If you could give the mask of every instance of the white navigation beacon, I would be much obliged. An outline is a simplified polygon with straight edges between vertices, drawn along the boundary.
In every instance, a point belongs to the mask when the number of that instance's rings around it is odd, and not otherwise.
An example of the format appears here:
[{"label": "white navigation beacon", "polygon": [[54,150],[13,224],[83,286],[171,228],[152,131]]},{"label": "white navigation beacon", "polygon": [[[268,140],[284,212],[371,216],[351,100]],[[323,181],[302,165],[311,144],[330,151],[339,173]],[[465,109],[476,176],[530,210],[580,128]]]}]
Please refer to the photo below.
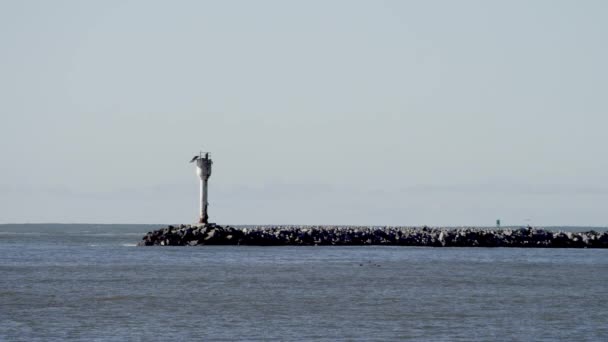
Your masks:
[{"label": "white navigation beacon", "polygon": [[211,174],[212,165],[212,161],[209,156],[209,152],[200,152],[199,155],[193,157],[190,162],[196,161],[196,172],[200,179],[200,209],[199,222],[204,224],[208,223],[208,214],[207,210],[208,206],[208,180]]}]

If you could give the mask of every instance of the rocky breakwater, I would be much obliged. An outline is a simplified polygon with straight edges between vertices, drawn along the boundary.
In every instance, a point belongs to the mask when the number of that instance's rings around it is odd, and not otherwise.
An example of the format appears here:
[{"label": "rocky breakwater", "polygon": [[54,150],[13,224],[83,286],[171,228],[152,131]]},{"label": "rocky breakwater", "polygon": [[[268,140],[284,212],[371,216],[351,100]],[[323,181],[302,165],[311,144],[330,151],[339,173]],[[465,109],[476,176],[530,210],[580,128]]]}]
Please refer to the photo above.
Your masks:
[{"label": "rocky breakwater", "polygon": [[340,226],[264,226],[244,228],[224,227],[213,224],[187,225],[171,226],[147,233],[138,245],[143,246],[249,245],[266,246],[301,245],[384,245],[407,246],[458,247],[531,247],[554,248],[608,248],[608,231],[602,232],[591,231],[583,232],[557,232],[529,227],[513,229],[455,228],[409,227],[362,227]]}]

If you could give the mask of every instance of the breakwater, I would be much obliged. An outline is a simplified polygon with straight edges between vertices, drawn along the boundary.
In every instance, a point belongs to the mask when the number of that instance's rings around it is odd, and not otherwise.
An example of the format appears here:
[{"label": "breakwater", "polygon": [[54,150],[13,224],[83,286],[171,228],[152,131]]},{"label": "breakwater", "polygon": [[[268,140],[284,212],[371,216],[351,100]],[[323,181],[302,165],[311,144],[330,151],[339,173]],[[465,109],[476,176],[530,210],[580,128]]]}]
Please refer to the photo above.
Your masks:
[{"label": "breakwater", "polygon": [[608,248],[608,231],[600,232],[593,231],[581,232],[556,232],[532,227],[496,229],[482,228],[445,228],[423,227],[386,227],[332,226],[263,226],[248,228],[225,227],[214,224],[203,224],[199,225],[184,225],[170,226],[147,233],[139,243],[140,246],[189,246],[212,245],[246,245],[271,246],[302,245],[306,246],[321,245],[380,245],[446,247],[529,247],[552,248]]}]

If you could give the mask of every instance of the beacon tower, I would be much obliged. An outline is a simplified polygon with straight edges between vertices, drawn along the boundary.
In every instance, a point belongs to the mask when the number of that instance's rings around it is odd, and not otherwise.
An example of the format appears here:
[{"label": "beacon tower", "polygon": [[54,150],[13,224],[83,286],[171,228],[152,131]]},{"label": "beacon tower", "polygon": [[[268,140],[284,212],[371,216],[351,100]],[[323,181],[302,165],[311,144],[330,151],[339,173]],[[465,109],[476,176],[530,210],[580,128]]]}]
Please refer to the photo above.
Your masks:
[{"label": "beacon tower", "polygon": [[198,156],[193,157],[191,161],[192,162],[196,161],[196,172],[200,179],[200,209],[199,222],[204,224],[208,223],[208,214],[207,210],[208,206],[208,180],[211,174],[212,162],[209,156],[209,152],[200,152]]}]

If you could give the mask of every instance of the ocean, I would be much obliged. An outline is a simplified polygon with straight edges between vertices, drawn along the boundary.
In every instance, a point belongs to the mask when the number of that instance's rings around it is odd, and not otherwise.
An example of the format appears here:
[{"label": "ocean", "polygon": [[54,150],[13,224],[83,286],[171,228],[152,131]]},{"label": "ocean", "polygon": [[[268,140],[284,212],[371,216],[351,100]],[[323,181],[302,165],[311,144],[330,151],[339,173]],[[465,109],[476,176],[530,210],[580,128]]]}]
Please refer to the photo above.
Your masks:
[{"label": "ocean", "polygon": [[0,225],[0,341],[233,341],[302,340],[333,341],[340,340],[385,341],[404,340],[427,341],[608,341],[608,249],[447,248],[362,246],[272,247],[236,246],[172,247],[135,247],[143,234],[162,225],[95,225],[33,224],[29,225]]}]

